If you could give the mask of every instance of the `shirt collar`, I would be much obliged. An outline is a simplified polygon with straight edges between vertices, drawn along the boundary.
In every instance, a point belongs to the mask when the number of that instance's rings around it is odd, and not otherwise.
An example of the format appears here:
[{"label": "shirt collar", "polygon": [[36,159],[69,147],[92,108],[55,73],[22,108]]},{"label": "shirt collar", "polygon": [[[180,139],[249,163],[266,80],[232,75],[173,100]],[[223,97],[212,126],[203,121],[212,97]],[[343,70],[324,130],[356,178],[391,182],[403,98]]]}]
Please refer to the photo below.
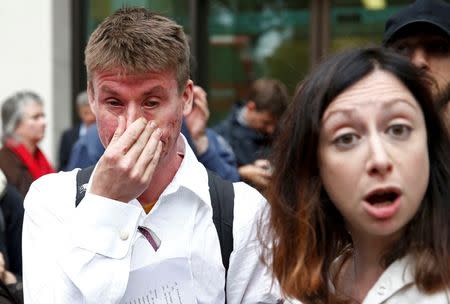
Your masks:
[{"label": "shirt collar", "polygon": [[372,288],[370,290],[363,302],[364,303],[382,303],[393,295],[398,291],[407,285],[414,284],[413,267],[414,264],[412,260],[409,256],[406,256],[393,262],[383,273]]},{"label": "shirt collar", "polygon": [[161,195],[161,197],[175,192],[182,188],[188,189],[200,198],[203,203],[210,204],[210,199],[207,173],[205,168],[197,159],[194,153],[183,134],[180,133],[180,139],[182,139],[181,145],[184,150],[184,156],[180,166],[171,183],[166,188]]}]

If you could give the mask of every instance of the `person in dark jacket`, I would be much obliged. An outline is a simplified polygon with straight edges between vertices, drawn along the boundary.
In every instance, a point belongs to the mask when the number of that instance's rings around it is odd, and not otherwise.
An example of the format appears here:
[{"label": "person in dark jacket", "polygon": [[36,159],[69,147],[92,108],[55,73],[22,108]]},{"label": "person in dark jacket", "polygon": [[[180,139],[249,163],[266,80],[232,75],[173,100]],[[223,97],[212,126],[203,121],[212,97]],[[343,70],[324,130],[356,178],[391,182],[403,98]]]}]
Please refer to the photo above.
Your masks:
[{"label": "person in dark jacket", "polygon": [[62,133],[59,149],[59,170],[69,170],[65,167],[68,165],[70,156],[74,145],[80,137],[84,136],[87,132],[88,127],[92,125],[95,121],[95,116],[92,112],[89,104],[87,92],[83,91],[78,94],[76,99],[78,114],[81,122],[73,127],[66,130]]},{"label": "person in dark jacket", "polygon": [[212,129],[208,128],[207,124],[209,117],[209,111],[207,99],[207,94],[201,87],[196,85],[193,90],[193,110],[187,115],[185,115],[181,131],[186,138],[189,144],[193,149],[199,161],[208,169],[216,173],[223,178],[233,182],[239,181],[240,177],[238,171],[236,158],[232,149],[225,139]]},{"label": "person in dark jacket", "polygon": [[68,161],[64,169],[65,171],[69,171],[78,168],[85,168],[96,164],[104,152],[105,150],[100,140],[98,132],[96,123],[89,125],[85,135],[79,138],[73,147]]},{"label": "person in dark jacket", "polygon": [[288,93],[284,84],[275,79],[270,79],[262,78],[254,82],[251,86],[248,98],[245,102],[238,102],[232,109],[228,116],[213,129],[228,142],[233,150],[236,156],[240,178],[245,181],[260,189],[264,189],[270,181],[271,172],[270,164],[267,160],[270,150],[271,139],[281,115],[284,113],[288,103]]},{"label": "person in dark jacket", "polygon": [[12,186],[8,184],[5,176],[0,169],[0,304],[23,303],[23,294],[21,278],[22,272],[22,248],[21,244],[22,224],[24,215],[23,198],[17,190]]}]

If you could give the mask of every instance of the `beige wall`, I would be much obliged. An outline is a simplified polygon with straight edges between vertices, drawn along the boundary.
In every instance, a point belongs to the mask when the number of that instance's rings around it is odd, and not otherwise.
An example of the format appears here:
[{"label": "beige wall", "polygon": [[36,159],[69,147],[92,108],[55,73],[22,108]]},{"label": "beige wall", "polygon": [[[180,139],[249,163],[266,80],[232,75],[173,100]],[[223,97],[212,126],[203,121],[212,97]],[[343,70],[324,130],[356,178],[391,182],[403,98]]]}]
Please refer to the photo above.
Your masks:
[{"label": "beige wall", "polygon": [[0,7],[0,69],[1,73],[0,90],[0,103],[8,96],[18,90],[26,89],[35,91],[44,99],[48,125],[45,139],[41,142],[41,147],[55,166],[58,141],[62,129],[70,125],[70,113],[71,109],[70,96],[71,75],[70,48],[70,0],[22,0],[2,1]]}]

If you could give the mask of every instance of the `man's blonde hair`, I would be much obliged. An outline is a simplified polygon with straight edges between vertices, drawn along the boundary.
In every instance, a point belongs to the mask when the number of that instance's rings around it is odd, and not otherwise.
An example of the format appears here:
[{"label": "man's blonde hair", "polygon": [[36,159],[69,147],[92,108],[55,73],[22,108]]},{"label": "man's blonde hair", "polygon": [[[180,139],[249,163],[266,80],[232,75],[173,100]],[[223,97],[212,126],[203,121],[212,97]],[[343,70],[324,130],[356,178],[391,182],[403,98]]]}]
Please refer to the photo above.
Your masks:
[{"label": "man's blonde hair", "polygon": [[158,72],[170,70],[176,74],[179,92],[181,92],[189,77],[190,71],[189,64],[190,52],[186,37],[182,27],[168,18],[149,11],[144,8],[122,8],[104,20],[91,35],[87,44],[85,52],[85,61],[88,79],[90,81],[93,73],[118,68],[126,73],[137,74],[149,72]]}]

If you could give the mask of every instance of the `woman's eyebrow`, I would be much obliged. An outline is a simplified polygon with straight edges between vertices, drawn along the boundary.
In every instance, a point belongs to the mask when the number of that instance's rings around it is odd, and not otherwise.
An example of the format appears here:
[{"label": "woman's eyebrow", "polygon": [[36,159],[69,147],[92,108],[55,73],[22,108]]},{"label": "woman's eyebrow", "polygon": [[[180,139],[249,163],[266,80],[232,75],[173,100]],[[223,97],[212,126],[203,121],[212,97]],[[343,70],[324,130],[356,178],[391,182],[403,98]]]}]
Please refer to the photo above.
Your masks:
[{"label": "woman's eyebrow", "polygon": [[341,108],[333,110],[332,110],[328,112],[327,111],[322,119],[322,123],[324,123],[330,119],[332,117],[337,116],[335,115],[343,116],[347,118],[351,118],[354,116],[355,110],[356,109],[348,108]]},{"label": "woman's eyebrow", "polygon": [[382,106],[383,109],[389,109],[399,104],[404,104],[408,105],[411,109],[416,110],[414,111],[420,110],[420,105],[419,107],[418,103],[415,103],[407,99],[401,98],[394,98],[394,99],[384,102]]},{"label": "woman's eyebrow", "polygon": [[[416,111],[420,109],[418,105],[407,99],[403,98],[394,98],[383,102],[382,101],[380,106],[384,109],[388,109],[393,107],[400,103],[403,103],[407,105]],[[325,122],[333,116],[339,114],[343,115],[349,118],[353,117],[355,114],[356,109],[354,108],[346,107],[348,108],[341,108],[335,109],[325,113],[325,114],[322,119],[323,124]]]}]

